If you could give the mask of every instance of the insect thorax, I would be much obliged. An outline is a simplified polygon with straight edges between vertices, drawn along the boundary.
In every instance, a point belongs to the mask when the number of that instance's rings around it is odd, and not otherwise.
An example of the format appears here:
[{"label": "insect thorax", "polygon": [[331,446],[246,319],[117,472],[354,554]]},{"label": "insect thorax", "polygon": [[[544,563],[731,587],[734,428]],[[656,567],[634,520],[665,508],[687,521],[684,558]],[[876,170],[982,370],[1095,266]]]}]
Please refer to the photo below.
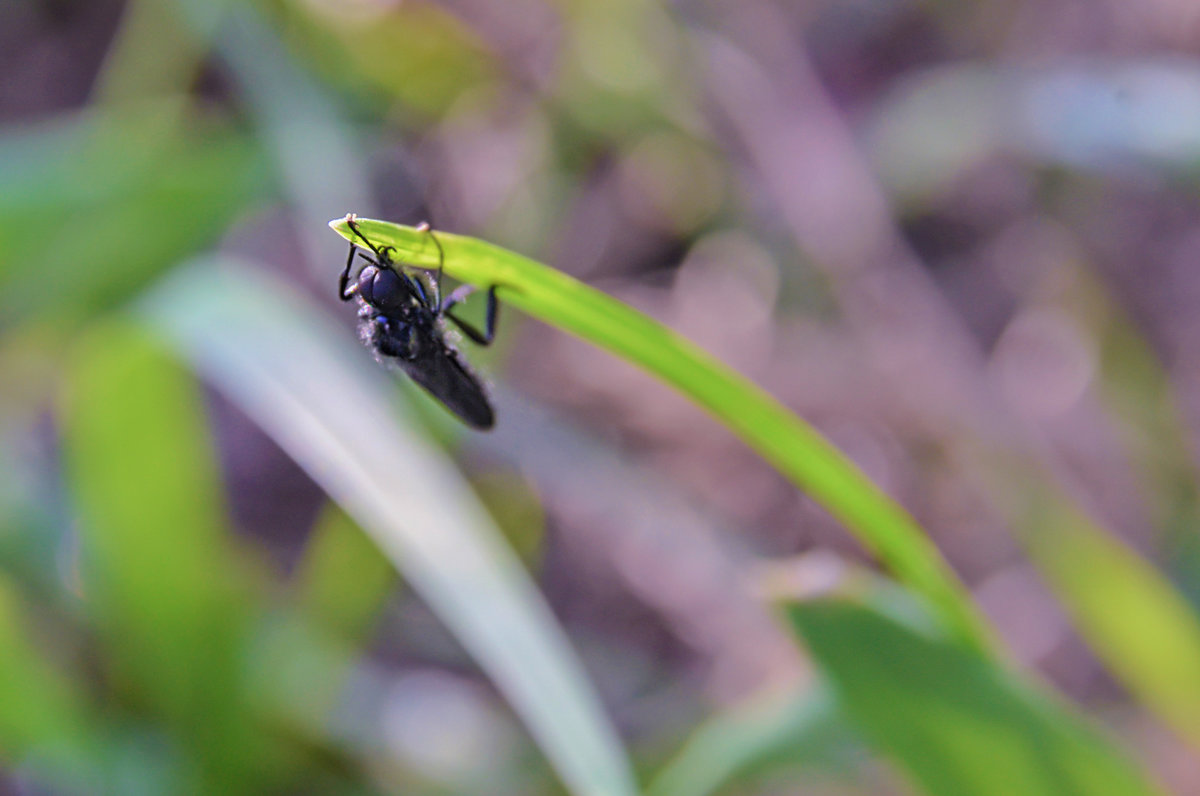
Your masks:
[{"label": "insect thorax", "polygon": [[427,348],[437,343],[420,324],[387,316],[364,303],[359,312],[360,319],[359,330],[361,339],[379,355],[411,361],[425,354]]}]

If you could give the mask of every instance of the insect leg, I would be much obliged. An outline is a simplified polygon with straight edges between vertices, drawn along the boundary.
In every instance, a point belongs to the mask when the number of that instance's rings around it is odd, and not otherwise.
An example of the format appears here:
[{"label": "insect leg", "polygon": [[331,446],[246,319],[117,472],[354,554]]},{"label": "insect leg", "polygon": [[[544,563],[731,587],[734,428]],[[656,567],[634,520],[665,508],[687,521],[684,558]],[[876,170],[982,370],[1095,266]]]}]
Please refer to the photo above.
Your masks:
[{"label": "insect leg", "polygon": [[435,282],[435,291],[434,300],[431,308],[437,310],[442,304],[442,283],[444,260],[444,250],[440,242],[432,230],[428,222],[422,222],[415,228],[419,231],[427,232],[437,247],[439,252],[439,264],[436,275]]},{"label": "insect leg", "polygon": [[353,215],[347,215],[346,220],[347,224],[357,237],[361,239],[372,252],[382,260],[385,256],[378,248],[367,239],[360,230]]},{"label": "insect leg", "polygon": [[408,269],[403,269],[401,273],[417,294],[419,299],[424,306],[429,307],[436,307],[436,304],[431,304],[426,283],[420,275],[408,273]]},{"label": "insect leg", "polygon": [[476,343],[485,346],[490,344],[494,338],[498,307],[495,292],[495,286],[488,288],[484,331],[482,333],[472,325],[455,316],[449,309],[460,302],[475,289],[473,285],[462,285],[453,292],[440,307],[440,313],[451,320],[465,335]]},{"label": "insect leg", "polygon": [[350,301],[353,297],[357,289],[355,285],[351,285],[350,273],[356,252],[363,260],[369,263],[378,266],[379,262],[360,251],[355,243],[351,243],[346,265],[339,278],[339,297],[344,301]]},{"label": "insect leg", "polygon": [[350,271],[354,261],[354,258],[357,248],[354,243],[350,243],[350,250],[345,267],[339,278],[339,297],[344,301],[349,301],[353,297],[354,289],[348,286],[350,275]]},{"label": "insect leg", "polygon": [[437,308],[438,314],[443,314],[450,309],[463,301],[476,290],[476,286],[469,284],[462,284],[455,289]]}]

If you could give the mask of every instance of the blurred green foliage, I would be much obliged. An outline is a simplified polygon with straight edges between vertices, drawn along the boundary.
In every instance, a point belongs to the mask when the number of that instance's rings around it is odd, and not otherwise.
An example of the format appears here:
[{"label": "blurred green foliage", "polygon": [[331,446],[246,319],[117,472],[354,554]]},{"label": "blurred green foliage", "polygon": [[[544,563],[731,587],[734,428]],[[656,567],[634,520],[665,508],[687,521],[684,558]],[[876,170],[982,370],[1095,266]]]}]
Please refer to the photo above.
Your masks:
[{"label": "blurred green foliage", "polygon": [[935,794],[1059,794],[1064,793],[1131,794],[1156,792],[1125,759],[1114,755],[1106,741],[1062,711],[1053,698],[1013,679],[1001,668],[960,646],[925,637],[882,612],[848,601],[820,600],[788,607],[789,618],[831,680],[843,709],[863,732],[896,759],[927,792]]},{"label": "blurred green foliage", "polygon": [[[173,101],[117,110],[95,109],[19,131],[4,140],[0,153],[5,189],[0,204],[0,245],[5,253],[0,265],[5,290],[2,311],[10,323],[30,320],[40,314],[53,313],[57,328],[71,329],[70,323],[126,300],[172,263],[216,239],[251,202],[268,194],[267,170],[254,141],[219,118],[206,118],[202,112]],[[49,246],[44,236],[45,225],[53,223],[64,231]],[[47,285],[46,273],[72,275]]]}]

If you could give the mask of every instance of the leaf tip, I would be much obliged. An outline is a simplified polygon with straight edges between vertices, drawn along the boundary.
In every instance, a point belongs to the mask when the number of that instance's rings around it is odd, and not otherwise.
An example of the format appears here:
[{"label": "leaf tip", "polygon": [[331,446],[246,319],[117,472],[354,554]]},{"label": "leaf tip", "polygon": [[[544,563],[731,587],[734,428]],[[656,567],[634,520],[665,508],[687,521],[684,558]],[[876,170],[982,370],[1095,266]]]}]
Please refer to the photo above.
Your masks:
[{"label": "leaf tip", "polygon": [[357,217],[354,213],[347,213],[345,217],[332,219],[328,222],[328,226],[333,230],[344,237],[349,237],[349,223]]}]

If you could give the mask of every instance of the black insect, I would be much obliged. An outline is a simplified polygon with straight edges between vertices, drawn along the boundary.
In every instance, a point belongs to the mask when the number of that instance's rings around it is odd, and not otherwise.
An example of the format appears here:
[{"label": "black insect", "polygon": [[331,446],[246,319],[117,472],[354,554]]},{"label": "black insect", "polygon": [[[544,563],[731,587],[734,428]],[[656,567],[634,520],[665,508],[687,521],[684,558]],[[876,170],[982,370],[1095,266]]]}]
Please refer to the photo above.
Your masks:
[{"label": "black insect", "polygon": [[[481,332],[450,312],[474,290],[473,286],[461,285],[442,300],[441,281],[444,251],[426,223],[419,227],[429,232],[439,250],[439,267],[432,285],[393,260],[394,247],[376,246],[363,235],[353,217],[347,217],[348,226],[374,256],[367,255],[352,241],[345,268],[339,278],[339,295],[343,301],[359,301],[359,335],[374,351],[381,362],[395,364],[467,424],[479,430],[486,430],[494,426],[494,412],[484,388],[457,350],[445,340],[444,319],[448,318],[471,340],[485,346],[493,341],[497,312],[494,286],[487,291],[485,331]],[[356,253],[367,262],[352,280],[351,275]]]}]

